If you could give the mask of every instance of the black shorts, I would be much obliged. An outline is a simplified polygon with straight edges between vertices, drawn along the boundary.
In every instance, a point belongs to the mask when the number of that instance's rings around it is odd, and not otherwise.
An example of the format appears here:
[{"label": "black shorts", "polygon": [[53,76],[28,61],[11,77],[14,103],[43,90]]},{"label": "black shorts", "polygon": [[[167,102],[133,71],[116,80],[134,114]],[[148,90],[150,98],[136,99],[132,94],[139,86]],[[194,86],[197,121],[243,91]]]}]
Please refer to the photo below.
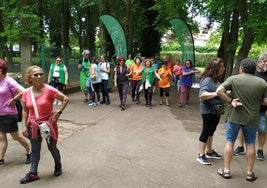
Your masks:
[{"label": "black shorts", "polygon": [[17,115],[3,115],[5,116],[0,116],[0,132],[9,133],[15,132],[18,131],[18,125],[17,121],[18,121]]}]

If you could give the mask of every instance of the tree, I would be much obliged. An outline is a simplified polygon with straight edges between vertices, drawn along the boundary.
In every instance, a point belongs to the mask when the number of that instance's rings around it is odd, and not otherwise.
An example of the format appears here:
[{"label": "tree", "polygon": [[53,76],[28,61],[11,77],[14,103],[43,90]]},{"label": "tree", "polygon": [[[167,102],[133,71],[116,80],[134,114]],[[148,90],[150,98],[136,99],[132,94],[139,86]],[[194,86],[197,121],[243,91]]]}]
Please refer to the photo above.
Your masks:
[{"label": "tree", "polygon": [[[207,15],[211,23],[215,21],[220,23],[220,27],[222,31],[221,42],[220,47],[218,53],[218,57],[224,58],[226,67],[225,76],[226,78],[232,74],[236,74],[239,69],[240,61],[245,58],[248,57],[251,47],[254,42],[261,42],[265,37],[265,42],[266,40],[266,25],[266,14],[262,13],[267,11],[266,1],[262,1],[260,0],[256,1],[238,0],[229,0],[227,1],[223,0],[217,1],[219,0],[203,0],[202,2],[195,1],[195,6],[202,12]],[[232,71],[234,66],[236,68]],[[260,19],[263,22],[259,22]],[[241,38],[241,40],[237,39]]]},{"label": "tree", "polygon": [[20,41],[21,61],[21,69],[24,70],[31,65],[32,61],[32,40],[39,37],[39,30],[38,23],[39,19],[37,15],[34,13],[35,7],[32,1],[30,0],[21,0],[20,3],[20,9],[19,14],[20,12],[20,17],[18,25],[19,35]]}]

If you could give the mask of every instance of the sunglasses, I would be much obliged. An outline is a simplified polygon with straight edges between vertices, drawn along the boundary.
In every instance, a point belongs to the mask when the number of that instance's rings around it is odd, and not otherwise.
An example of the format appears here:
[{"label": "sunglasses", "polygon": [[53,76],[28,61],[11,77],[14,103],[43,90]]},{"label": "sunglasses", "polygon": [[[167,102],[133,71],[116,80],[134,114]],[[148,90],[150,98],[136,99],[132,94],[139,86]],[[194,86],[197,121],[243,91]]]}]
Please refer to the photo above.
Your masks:
[{"label": "sunglasses", "polygon": [[45,75],[43,74],[45,73],[37,73],[32,75],[35,77],[41,76],[40,77]]}]

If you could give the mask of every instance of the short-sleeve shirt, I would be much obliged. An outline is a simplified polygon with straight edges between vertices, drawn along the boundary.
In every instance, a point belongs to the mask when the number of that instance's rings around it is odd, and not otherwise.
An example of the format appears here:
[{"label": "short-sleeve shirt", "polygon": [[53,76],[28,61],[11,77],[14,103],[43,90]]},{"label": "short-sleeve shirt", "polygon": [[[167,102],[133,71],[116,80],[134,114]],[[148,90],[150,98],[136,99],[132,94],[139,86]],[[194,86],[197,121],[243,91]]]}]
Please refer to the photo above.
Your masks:
[{"label": "short-sleeve shirt", "polygon": [[17,106],[10,106],[8,105],[10,100],[17,94],[17,88],[19,88],[23,90],[24,88],[15,81],[12,77],[7,76],[2,80],[0,82],[0,115],[15,115],[18,113],[16,107]]},{"label": "short-sleeve shirt", "polygon": [[238,107],[234,108],[230,105],[228,120],[230,122],[238,124],[245,125],[257,126],[259,122],[259,116],[260,104],[263,98],[267,97],[267,85],[264,80],[260,78],[250,74],[242,73],[243,74],[236,75],[229,77],[226,81],[221,84],[227,90],[231,90],[231,98],[238,98],[243,105]]},{"label": "short-sleeve shirt", "polygon": [[[193,81],[193,74],[188,74],[190,75],[182,76],[180,81],[180,85],[185,86],[190,86],[191,88]],[[189,68],[185,66],[182,67],[182,72],[186,72],[187,73],[193,70],[194,71],[199,70],[195,68]]]},{"label": "short-sleeve shirt", "polygon": [[[39,96],[35,97],[35,100],[37,105],[39,116],[40,117],[46,117],[52,113],[53,111],[53,103],[56,96],[59,92],[58,90],[49,85],[45,84],[43,90],[43,91]],[[35,119],[35,114],[33,106],[31,97],[30,92],[31,87],[29,88],[27,88],[22,97],[22,101],[25,102],[26,106],[29,110],[29,115],[30,119]]]},{"label": "short-sleeve shirt", "polygon": [[160,68],[158,71],[158,73],[161,79],[158,82],[158,87],[161,88],[167,88],[171,86],[170,83],[171,85],[170,79],[172,75],[171,70],[168,68]]},{"label": "short-sleeve shirt", "polygon": [[[100,62],[100,68],[103,70],[107,71],[110,67],[110,63],[108,62]],[[109,78],[109,74],[105,72],[103,72],[101,71],[102,80],[108,80]]]},{"label": "short-sleeve shirt", "polygon": [[[263,79],[263,81],[264,79],[266,83],[267,81],[267,73],[265,72],[259,72],[256,70],[254,74],[254,75]],[[260,110],[260,112],[264,112],[264,114],[267,110],[267,106],[263,105],[261,105]]]},{"label": "short-sleeve shirt", "polygon": [[142,79],[141,72],[141,71],[143,68],[141,64],[140,65],[134,64],[130,67],[130,69],[132,73],[132,80],[133,80],[137,81]]},{"label": "short-sleeve shirt", "polygon": [[[216,92],[216,91],[220,84],[219,82],[215,82],[211,77],[205,77],[200,80],[200,86],[199,95],[200,95],[205,92]],[[200,114],[207,114],[211,113],[211,106],[212,104],[216,105],[218,104],[222,104],[224,103],[218,96],[208,100],[204,100],[200,99]]]}]

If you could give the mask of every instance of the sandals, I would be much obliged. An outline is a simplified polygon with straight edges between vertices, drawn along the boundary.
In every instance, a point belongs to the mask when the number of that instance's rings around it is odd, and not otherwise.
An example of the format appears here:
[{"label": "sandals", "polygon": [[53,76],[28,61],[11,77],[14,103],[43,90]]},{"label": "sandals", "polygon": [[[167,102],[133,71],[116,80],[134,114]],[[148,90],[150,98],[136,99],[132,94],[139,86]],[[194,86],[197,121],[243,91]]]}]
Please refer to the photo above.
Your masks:
[{"label": "sandals", "polygon": [[[224,169],[218,169],[217,174],[218,172],[218,176],[219,175],[225,179],[229,179],[231,178],[231,174],[229,170],[227,173]],[[246,176],[246,180],[252,182],[256,180],[257,179],[257,175],[256,177],[255,174],[252,172],[251,174],[247,174]]]},{"label": "sandals", "polygon": [[231,178],[230,171],[227,172],[223,169],[218,169],[217,174],[218,172],[218,176],[219,175],[225,179],[230,179]]},{"label": "sandals", "polygon": [[247,174],[246,176],[246,180],[252,182],[256,180],[257,179],[257,175],[256,177],[255,174],[252,172],[251,174]]}]

